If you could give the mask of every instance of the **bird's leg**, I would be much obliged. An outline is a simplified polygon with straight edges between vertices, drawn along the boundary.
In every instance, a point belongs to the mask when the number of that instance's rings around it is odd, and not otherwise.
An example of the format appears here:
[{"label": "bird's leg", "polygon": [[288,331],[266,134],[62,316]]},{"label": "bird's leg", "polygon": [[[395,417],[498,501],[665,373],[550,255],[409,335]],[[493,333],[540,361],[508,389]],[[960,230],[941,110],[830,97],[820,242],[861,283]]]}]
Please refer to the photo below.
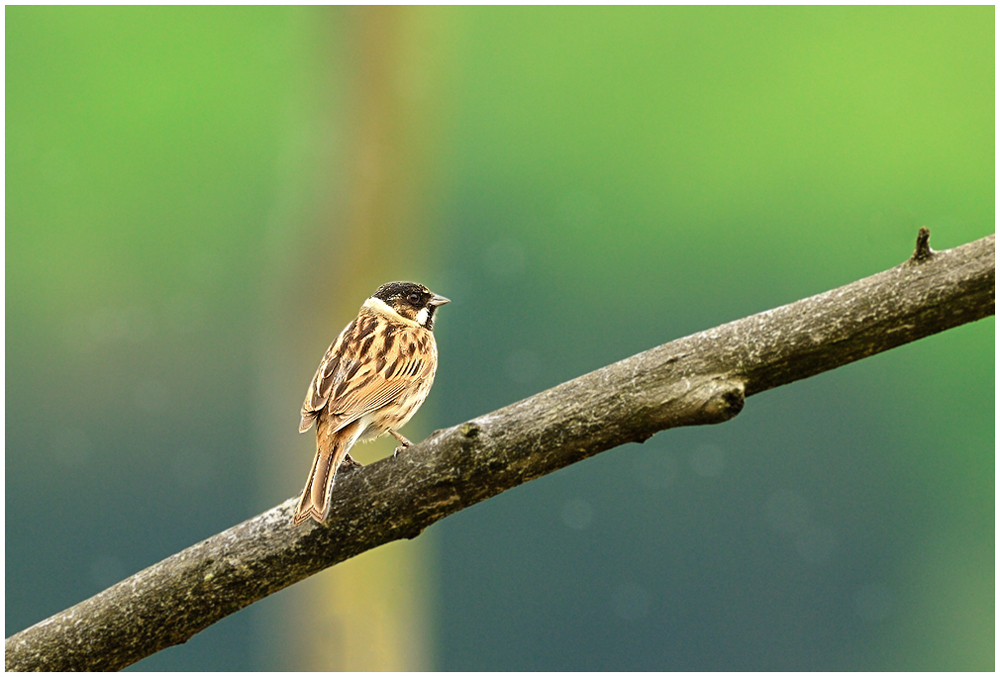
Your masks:
[{"label": "bird's leg", "polygon": [[393,429],[388,429],[388,432],[400,442],[400,446],[395,449],[393,455],[394,459],[398,454],[399,452],[413,445],[412,443]]}]

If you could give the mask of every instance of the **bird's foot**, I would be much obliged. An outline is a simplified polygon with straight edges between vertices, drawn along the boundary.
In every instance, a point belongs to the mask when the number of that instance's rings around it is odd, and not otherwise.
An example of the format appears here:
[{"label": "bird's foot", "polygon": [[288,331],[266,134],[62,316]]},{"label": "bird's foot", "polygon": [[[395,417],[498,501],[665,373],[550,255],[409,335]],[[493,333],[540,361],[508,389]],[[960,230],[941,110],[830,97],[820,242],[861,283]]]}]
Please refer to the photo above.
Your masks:
[{"label": "bird's foot", "polygon": [[338,472],[350,471],[356,469],[364,467],[365,465],[356,460],[348,453],[343,459],[339,468],[338,467]]},{"label": "bird's foot", "polygon": [[399,453],[409,447],[414,445],[407,439],[394,430],[390,429],[387,431],[400,442],[400,446],[396,447],[393,453],[393,458],[397,457]]}]

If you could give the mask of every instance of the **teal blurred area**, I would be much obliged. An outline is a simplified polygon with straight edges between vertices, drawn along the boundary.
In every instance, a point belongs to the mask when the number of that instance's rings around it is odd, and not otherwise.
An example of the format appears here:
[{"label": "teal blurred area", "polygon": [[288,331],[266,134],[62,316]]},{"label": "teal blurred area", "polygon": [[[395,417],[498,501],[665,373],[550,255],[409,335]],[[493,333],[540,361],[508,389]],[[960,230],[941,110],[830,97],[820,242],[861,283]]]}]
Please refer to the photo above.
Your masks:
[{"label": "teal blurred area", "polygon": [[[412,171],[436,177],[423,197],[436,215],[418,234],[431,253],[393,241],[401,271],[426,270],[430,287],[452,299],[436,323],[441,362],[422,432],[461,422],[654,345],[832,288],[895,265],[909,256],[921,225],[939,250],[995,232],[994,8],[643,8],[401,8],[399,40],[436,57],[402,65],[392,85],[434,113],[437,134]],[[6,17],[6,636],[10,635],[157,561],[296,494],[308,467],[309,441],[294,434],[301,397],[323,349],[351,316],[318,317],[316,308],[338,293],[307,253],[325,242],[333,262],[351,235],[343,221],[322,219],[325,205],[350,201],[351,84],[368,77],[351,50],[394,47],[358,44],[359,9],[7,7]],[[750,399],[740,416],[723,426],[669,431],[537,480],[455,515],[430,529],[438,551],[432,589],[437,670],[988,670],[994,669],[995,397],[993,318]],[[137,665],[148,670],[264,670],[297,665],[279,642],[281,612],[268,599]],[[293,446],[295,468],[276,470]]]}]

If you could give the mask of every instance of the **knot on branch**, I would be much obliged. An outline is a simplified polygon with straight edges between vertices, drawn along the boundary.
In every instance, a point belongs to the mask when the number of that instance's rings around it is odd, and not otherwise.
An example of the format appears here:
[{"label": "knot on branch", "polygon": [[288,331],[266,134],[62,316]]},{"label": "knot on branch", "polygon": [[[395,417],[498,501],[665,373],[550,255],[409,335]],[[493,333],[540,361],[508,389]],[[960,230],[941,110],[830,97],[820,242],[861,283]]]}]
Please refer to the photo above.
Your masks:
[{"label": "knot on branch", "polygon": [[702,410],[707,419],[705,423],[721,423],[731,419],[740,413],[745,403],[745,387],[743,382],[726,378],[718,378],[709,382],[708,386],[710,390],[705,400]]},{"label": "knot on branch", "polygon": [[461,425],[459,429],[463,436],[468,439],[474,439],[478,437],[480,430],[479,426],[474,423],[469,422]]}]

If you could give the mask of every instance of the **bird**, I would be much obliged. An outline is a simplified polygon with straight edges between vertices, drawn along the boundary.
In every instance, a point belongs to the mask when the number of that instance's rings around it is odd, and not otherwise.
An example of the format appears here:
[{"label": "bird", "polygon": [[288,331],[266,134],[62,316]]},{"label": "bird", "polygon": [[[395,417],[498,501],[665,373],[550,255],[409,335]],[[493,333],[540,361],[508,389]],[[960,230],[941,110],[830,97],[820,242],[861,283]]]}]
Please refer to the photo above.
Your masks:
[{"label": "bird", "polygon": [[398,432],[417,411],[430,392],[439,360],[433,330],[436,309],[451,300],[432,292],[425,286],[414,282],[398,281],[383,284],[364,302],[355,318],[343,330],[326,351],[311,382],[302,406],[299,433],[305,433],[316,422],[316,455],[293,517],[293,524],[298,525],[311,518],[321,524],[327,519],[335,476],[341,464],[360,466],[348,453],[355,443],[371,441],[388,432],[400,442],[393,456],[413,444]]}]

